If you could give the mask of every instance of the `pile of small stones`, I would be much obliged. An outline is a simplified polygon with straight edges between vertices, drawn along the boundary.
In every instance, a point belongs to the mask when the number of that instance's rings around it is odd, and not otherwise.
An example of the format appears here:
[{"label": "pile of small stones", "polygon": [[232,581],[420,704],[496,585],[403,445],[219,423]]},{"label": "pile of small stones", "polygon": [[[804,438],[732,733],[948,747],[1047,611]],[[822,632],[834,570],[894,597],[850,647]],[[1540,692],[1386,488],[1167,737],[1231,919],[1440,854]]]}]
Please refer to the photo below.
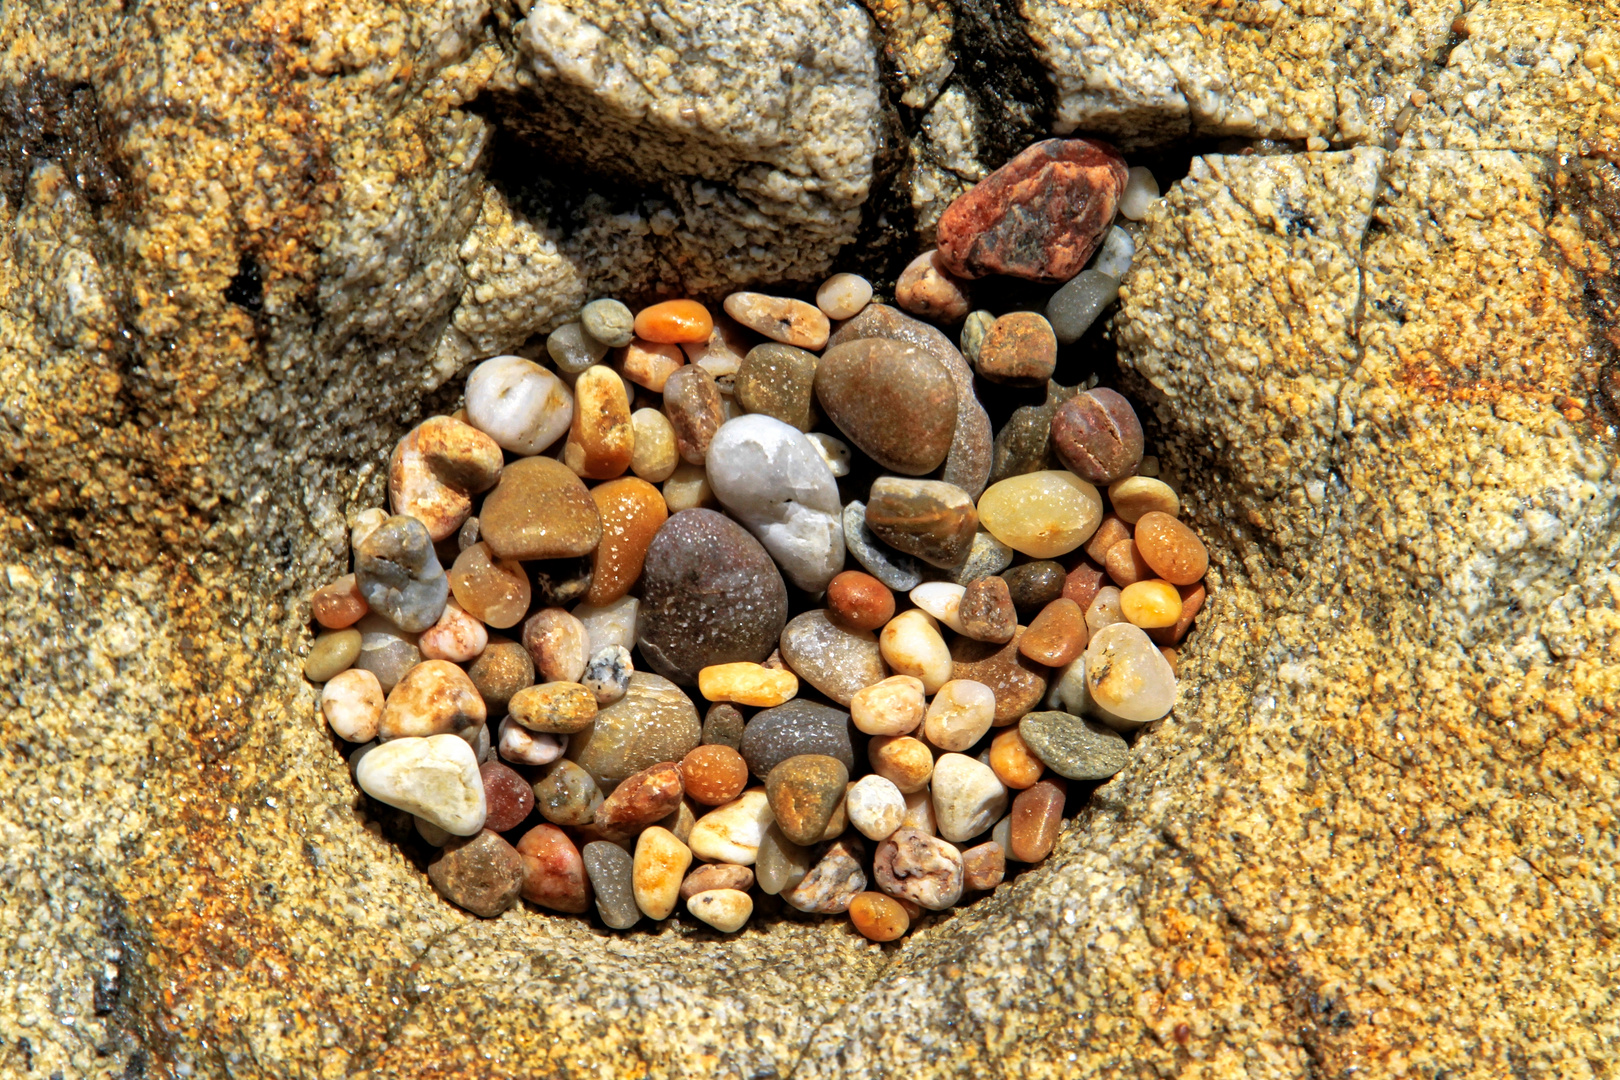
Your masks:
[{"label": "pile of small stones", "polygon": [[[806,300],[737,291],[716,312],[684,298],[633,311],[614,299],[595,300],[545,341],[551,364],[498,355],[471,370],[461,411],[424,420],[395,446],[388,476],[389,505],[350,518],[353,571],[313,594],[318,635],[304,665],[331,731],[359,747],[348,758],[357,786],[436,848],[427,876],[445,899],[487,917],[524,900],[562,913],[596,912],[615,930],[685,910],[723,933],[745,925],[761,892],[806,913],[843,914],[870,940],[895,940],[920,916],[1001,884],[1013,864],[1038,864],[1054,849],[1072,782],[1103,781],[1127,763],[1127,733],[1169,714],[1176,700],[1175,651],[1204,602],[1205,546],[1180,519],[1177,493],[1154,474],[1136,412],[1118,392],[1053,384],[1060,344],[1076,340],[1115,294],[1133,248],[1115,213],[1139,220],[1158,193],[1151,176],[1089,140],[1053,140],[1032,146],[948,208],[936,247],[904,270],[888,307],[861,276],[837,273]],[[1063,283],[1040,312],[974,310],[974,279],[994,275]],[[1047,388],[1047,404],[1021,408],[994,437],[979,386]],[[936,324],[959,328],[960,351]]]}]

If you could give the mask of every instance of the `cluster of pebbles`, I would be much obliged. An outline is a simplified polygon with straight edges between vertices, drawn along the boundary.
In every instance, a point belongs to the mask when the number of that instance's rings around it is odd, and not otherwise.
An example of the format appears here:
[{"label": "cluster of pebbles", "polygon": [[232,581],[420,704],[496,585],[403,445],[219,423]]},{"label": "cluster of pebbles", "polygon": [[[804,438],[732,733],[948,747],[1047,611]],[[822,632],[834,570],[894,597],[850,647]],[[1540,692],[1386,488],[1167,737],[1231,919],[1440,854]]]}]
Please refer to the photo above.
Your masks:
[{"label": "cluster of pebbles", "polygon": [[[525,900],[562,913],[596,912],[615,930],[686,911],[724,933],[744,926],[760,892],[806,913],[846,914],[861,934],[881,942],[1052,852],[1073,782],[1102,781],[1125,766],[1130,731],[1168,715],[1176,701],[1175,651],[1203,603],[1207,553],[1153,467],[1135,411],[1118,392],[1051,383],[1060,353],[1111,300],[1132,253],[1115,212],[1139,219],[1157,193],[1151,177],[1089,140],[1051,140],[1030,148],[952,205],[940,224],[939,245],[904,270],[888,307],[858,275],[835,274],[808,301],[745,291],[725,297],[722,315],[684,298],[632,311],[614,299],[595,300],[545,342],[552,368],[516,355],[486,359],[470,372],[461,411],[427,419],[398,442],[389,465],[389,505],[350,518],[353,571],[313,594],[317,638],[304,665],[331,731],[359,747],[348,758],[358,787],[435,849],[427,875],[444,898],[485,917]],[[974,280],[991,274],[1063,284],[1039,311],[975,311]],[[998,385],[1047,389],[1047,404],[1018,409],[997,436],[978,396]],[[959,329],[960,351],[935,323]]]}]

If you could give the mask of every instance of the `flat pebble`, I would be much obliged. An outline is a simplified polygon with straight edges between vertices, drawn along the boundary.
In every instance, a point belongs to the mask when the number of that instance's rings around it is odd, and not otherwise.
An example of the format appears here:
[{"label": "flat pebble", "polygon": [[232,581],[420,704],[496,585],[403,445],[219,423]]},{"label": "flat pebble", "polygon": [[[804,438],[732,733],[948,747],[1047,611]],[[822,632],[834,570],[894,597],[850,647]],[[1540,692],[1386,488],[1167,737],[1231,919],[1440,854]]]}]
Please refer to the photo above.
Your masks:
[{"label": "flat pebble", "polygon": [[952,677],[951,654],[931,617],[917,609],[900,613],[884,627],[879,639],[883,659],[895,673],[915,676],[922,682],[926,693],[931,695]]},{"label": "flat pebble", "polygon": [[924,733],[929,744],[945,751],[962,751],[969,748],[988,732],[995,717],[996,699],[991,688],[973,680],[953,679],[940,687],[927,709],[924,725]]},{"label": "flat pebble", "polygon": [[1143,220],[1151,207],[1160,197],[1160,188],[1151,170],[1143,166],[1129,167],[1127,181],[1118,203],[1118,212],[1127,219],[1135,221]]},{"label": "flat pebble", "polygon": [[842,519],[846,547],[849,553],[869,572],[889,589],[901,592],[908,592],[922,581],[920,561],[882,544],[867,526],[865,518],[866,504],[857,500],[845,505]]},{"label": "flat pebble", "polygon": [[1004,643],[1012,638],[1018,624],[1017,614],[1006,582],[998,576],[987,576],[968,583],[960,603],[958,615],[961,625],[961,632],[976,640],[994,643]]},{"label": "flat pebble", "polygon": [[528,574],[516,559],[497,559],[487,543],[478,542],[459,552],[449,574],[449,582],[457,604],[473,619],[497,629],[505,629],[517,624],[528,611],[531,601],[531,588]]},{"label": "flat pebble", "polygon": [[719,806],[737,799],[746,787],[749,776],[747,764],[738,751],[729,746],[717,744],[699,745],[686,754],[680,763],[687,796],[704,806]]},{"label": "flat pebble", "polygon": [[591,823],[604,798],[598,785],[590,774],[573,761],[563,759],[554,762],[548,769],[544,777],[531,785],[536,807],[547,820],[559,825],[576,826]]},{"label": "flat pebble", "polygon": [[790,841],[805,846],[819,842],[844,792],[849,778],[849,768],[835,758],[818,754],[800,754],[782,761],[771,770],[766,780],[766,791],[776,823]]},{"label": "flat pebble", "polygon": [[1001,645],[980,642],[964,637],[957,638],[951,645],[952,678],[973,680],[989,687],[997,700],[993,724],[1000,726],[1011,723],[1038,705],[1046,692],[1048,671],[1019,653],[1019,644],[1025,631],[1019,627],[1012,639]]},{"label": "flat pebble", "polygon": [[523,862],[523,882],[521,896],[530,902],[564,913],[581,914],[588,910],[591,900],[591,886],[581,854],[571,839],[560,828],[543,824],[527,830],[515,847]]},{"label": "flat pebble", "polygon": [[547,353],[560,371],[573,375],[581,373],[600,362],[606,354],[609,345],[588,334],[581,322],[575,321],[561,325],[547,336],[546,345]]},{"label": "flat pebble", "polygon": [[767,829],[775,822],[765,789],[757,788],[746,791],[735,800],[711,811],[697,820],[688,842],[693,853],[704,860],[748,866],[754,864]]},{"label": "flat pebble", "polygon": [[871,631],[850,628],[833,621],[826,609],[815,609],[797,616],[784,627],[780,639],[781,658],[793,672],[816,689],[841,705],[847,705],[858,691],[882,680],[888,674],[877,638]]},{"label": "flat pebble", "polygon": [[361,790],[383,803],[425,819],[454,836],[473,836],[482,829],[487,811],[476,753],[464,739],[450,733],[421,738],[405,737],[376,745],[361,758],[354,773]]},{"label": "flat pebble", "polygon": [[701,864],[689,873],[681,884],[679,891],[680,899],[687,900],[700,893],[717,889],[730,889],[745,892],[753,886],[755,879],[754,871],[751,867],[722,863]]},{"label": "flat pebble", "polygon": [[485,828],[496,833],[505,832],[522,824],[533,807],[534,801],[531,785],[508,766],[497,761],[486,761],[480,765],[479,770],[485,793],[486,805]]},{"label": "flat pebble", "polygon": [[426,528],[415,518],[397,515],[389,518],[369,534],[355,551],[355,571],[358,585],[370,609],[405,631],[418,632],[429,627],[438,619],[449,596],[449,584]]},{"label": "flat pebble", "polygon": [[600,710],[590,728],[573,735],[569,755],[600,783],[615,783],[656,763],[677,761],[698,744],[701,731],[695,707],[685,693],[670,681],[653,673],[635,672],[624,698]]},{"label": "flat pebble", "polygon": [[581,678],[581,684],[591,691],[599,706],[605,706],[621,700],[628,691],[631,677],[634,673],[632,654],[624,645],[613,644],[602,647],[591,654]]},{"label": "flat pebble", "polygon": [[466,612],[453,598],[448,601],[439,619],[418,637],[418,647],[424,659],[436,659],[459,663],[469,662],[481,654],[488,645],[488,631],[483,623]]},{"label": "flat pebble", "polygon": [[350,667],[360,655],[363,634],[353,628],[325,633],[317,636],[305,661],[303,670],[306,678],[316,682],[326,682]]},{"label": "flat pebble", "polygon": [[841,440],[825,433],[817,432],[807,432],[806,437],[821,456],[834,478],[849,475],[852,456],[849,446]]},{"label": "flat pebble", "polygon": [[868,745],[868,760],[874,774],[888,780],[903,794],[908,795],[923,791],[928,785],[934,765],[934,757],[928,746],[919,739],[908,736],[873,736]]},{"label": "flat pebble", "polygon": [[494,832],[486,830],[472,837],[451,839],[428,864],[427,876],[434,889],[447,900],[479,916],[488,918],[498,915],[518,901],[524,882],[523,860],[514,848]]},{"label": "flat pebble", "polygon": [[979,519],[996,538],[1016,550],[1035,559],[1051,559],[1074,550],[1093,534],[1102,517],[1101,497],[1092,485],[1069,472],[1051,470],[1012,477],[989,487],[980,498],[978,508]]},{"label": "flat pebble", "polygon": [[507,716],[499,724],[497,751],[502,759],[518,764],[529,765],[544,765],[556,761],[562,754],[566,746],[566,739],[559,735],[531,732]]},{"label": "flat pebble", "polygon": [[744,717],[736,707],[728,703],[718,703],[710,706],[705,716],[702,727],[702,745],[721,745],[736,749],[740,744],[745,725]]},{"label": "flat pebble", "polygon": [[745,926],[753,911],[753,899],[747,892],[734,889],[715,889],[696,894],[686,901],[688,913],[723,933],[733,933]]},{"label": "flat pebble", "polygon": [[1100,780],[1109,778],[1124,768],[1128,760],[1128,747],[1120,733],[1091,720],[1065,712],[1046,711],[1030,713],[1021,720],[1018,731],[1031,752],[1057,775],[1073,780]]},{"label": "flat pebble", "polygon": [[428,660],[411,669],[388,695],[379,727],[379,739],[388,740],[411,736],[422,737],[460,731],[475,724],[483,724],[488,716],[485,703],[465,671],[455,664],[441,660]]},{"label": "flat pebble", "polygon": [[369,611],[369,607],[360,591],[354,574],[346,574],[318,590],[312,595],[311,604],[313,617],[323,628],[335,630],[348,628],[365,616]]},{"label": "flat pebble", "polygon": [[701,342],[708,338],[714,326],[714,319],[707,309],[698,302],[687,299],[675,299],[651,305],[636,314],[633,325],[635,334],[652,341],[670,343]]},{"label": "flat pebble", "polygon": [[797,696],[799,681],[792,671],[772,669],[750,662],[734,662],[704,668],[699,672],[698,683],[700,693],[709,701],[730,701],[738,704],[756,707],[769,707],[783,704]]},{"label": "flat pebble", "polygon": [[775,297],[753,292],[735,292],[728,295],[723,302],[724,311],[739,324],[777,342],[804,349],[818,350],[826,346],[830,331],[829,317],[816,306],[791,298]]},{"label": "flat pebble", "polygon": [[1010,833],[1010,855],[1019,862],[1034,863],[1042,861],[1050,854],[1060,830],[1068,785],[1061,779],[1046,779],[1017,794],[1012,803]]},{"label": "flat pebble", "polygon": [[909,900],[928,910],[943,910],[955,904],[960,898],[963,888],[963,862],[954,845],[913,828],[904,827],[878,845],[874,860],[874,878],[880,890],[894,897]]},{"label": "flat pebble", "polygon": [[855,782],[846,795],[846,804],[849,821],[861,834],[874,841],[885,840],[902,825],[906,809],[905,798],[893,782],[876,775],[868,775]]},{"label": "flat pebble", "polygon": [[830,617],[843,626],[853,629],[872,631],[880,629],[894,615],[895,601],[890,589],[871,575],[858,571],[843,571],[834,577],[827,587],[827,604]]},{"label": "flat pebble", "polygon": [[895,286],[895,302],[908,313],[940,323],[949,324],[963,320],[972,309],[968,282],[947,269],[936,250],[930,250],[916,257],[901,272]]},{"label": "flat pebble", "polygon": [[924,685],[920,679],[909,675],[895,675],[857,691],[852,697],[850,703],[852,721],[860,732],[870,735],[905,735],[913,732],[924,722],[927,706]]},{"label": "flat pebble", "polygon": [[661,492],[645,480],[631,477],[611,480],[590,490],[590,496],[595,504],[602,527],[601,540],[593,554],[592,581],[586,599],[590,605],[603,605],[622,598],[641,576],[648,546],[669,515]]},{"label": "flat pebble", "polygon": [[500,559],[533,560],[558,559],[589,554],[601,540],[601,523],[595,504],[578,476],[563,464],[549,457],[523,458],[507,466],[494,490],[485,498],[480,515],[481,533],[493,554]]},{"label": "flat pebble", "polygon": [[686,364],[686,357],[680,346],[673,344],[661,344],[635,338],[623,351],[617,362],[618,370],[633,383],[655,393],[663,393],[669,377]]},{"label": "flat pebble", "polygon": [[866,524],[878,538],[895,549],[913,555],[934,566],[950,568],[961,564],[969,555],[979,523],[977,510],[967,493],[954,485],[940,481],[895,477],[879,477],[871,486],[866,506]]},{"label": "flat pebble", "polygon": [[1101,313],[1118,298],[1120,280],[1095,269],[1082,271],[1055,293],[1047,303],[1044,312],[1060,344],[1067,345],[1079,340],[1091,327]]},{"label": "flat pebble", "polygon": [[798,910],[819,914],[843,914],[855,896],[866,889],[867,879],[861,863],[865,855],[864,845],[857,838],[845,838],[833,843],[798,884],[780,894],[783,900]]},{"label": "flat pebble", "polygon": [[598,840],[585,844],[582,853],[582,859],[594,893],[597,911],[609,929],[627,929],[639,920],[641,913],[635,901],[634,888],[634,863],[631,854],[618,845],[606,841]]},{"label": "flat pebble", "polygon": [[1106,627],[1095,633],[1085,652],[1087,687],[1099,717],[1110,726],[1127,731],[1166,716],[1175,704],[1177,688],[1176,679],[1167,661],[1141,628],[1122,622]]},{"label": "flat pebble", "polygon": [[1144,435],[1134,408],[1123,396],[1108,388],[1098,388],[1076,395],[1059,406],[1053,418],[1051,431],[1052,447],[1064,466],[1091,483],[1110,484],[1134,472],[1143,455]]},{"label": "flat pebble", "polygon": [[1064,666],[1080,655],[1090,638],[1083,611],[1074,601],[1059,596],[1044,607],[1031,623],[1019,642],[1019,653],[1036,663],[1053,668]]},{"label": "flat pebble", "polygon": [[541,453],[567,432],[571,424],[574,404],[571,392],[556,375],[530,360],[510,355],[494,357],[481,363],[468,375],[465,397],[468,422],[491,437],[502,449],[529,457]]},{"label": "flat pebble", "polygon": [[660,484],[668,480],[681,460],[679,454],[673,426],[661,411],[651,408],[639,408],[632,413],[631,420],[634,437],[634,444],[631,461],[631,471],[638,477],[654,484]]},{"label": "flat pebble", "polygon": [[770,415],[802,431],[808,431],[814,420],[814,379],[818,360],[814,354],[789,345],[769,343],[750,349],[737,373],[734,392],[737,402],[750,413]]},{"label": "flat pebble", "polygon": [[704,465],[711,440],[726,418],[722,396],[714,379],[704,368],[688,365],[671,374],[664,387],[664,410],[674,430],[678,450],[683,460],[691,464]]},{"label": "flat pebble", "polygon": [[580,314],[580,321],[585,332],[599,342],[610,347],[622,347],[628,345],[633,338],[634,318],[629,308],[617,299],[601,298],[586,304]]},{"label": "flat pebble", "polygon": [[1135,541],[1143,558],[1161,578],[1174,585],[1192,585],[1204,577],[1208,567],[1208,554],[1204,544],[1192,530],[1175,518],[1165,513],[1155,511],[1144,514],[1136,523]]},{"label": "flat pebble", "polygon": [[855,768],[849,714],[831,707],[802,699],[797,699],[783,705],[760,711],[749,721],[744,731],[739,749],[753,775],[764,779],[784,760],[802,754],[817,754],[835,758],[850,772]]},{"label": "flat pebble", "polygon": [[392,623],[378,615],[367,615],[353,627],[361,632],[361,652],[354,662],[354,667],[371,672],[378,680],[381,688],[385,693],[393,689],[400,679],[422,659],[417,647],[418,635],[401,630]]},{"label": "flat pebble", "polygon": [[629,398],[619,374],[606,366],[594,366],[584,371],[575,383],[575,410],[563,456],[563,463],[580,477],[591,479],[609,479],[620,476],[629,468],[633,452],[634,430],[631,424]]},{"label": "flat pebble", "polygon": [[940,836],[947,841],[962,842],[989,830],[1007,809],[1009,792],[989,766],[960,753],[945,753],[936,760],[930,786],[935,815]]},{"label": "flat pebble", "polygon": [[677,904],[683,878],[692,861],[692,852],[669,830],[653,825],[638,835],[632,862],[633,891],[636,904],[644,915],[656,921],[670,917]]},{"label": "flat pebble", "polygon": [[329,726],[341,738],[352,743],[366,743],[376,738],[385,700],[383,692],[375,675],[369,671],[351,668],[334,676],[326,682],[321,694],[321,711]]},{"label": "flat pebble", "polygon": [[862,276],[851,273],[837,273],[828,278],[816,291],[816,304],[830,319],[841,320],[853,318],[870,302],[873,292],[870,282]]},{"label": "flat pebble", "polygon": [[979,374],[990,381],[1030,386],[1043,386],[1055,370],[1058,342],[1051,326],[1043,316],[1035,312],[1011,312],[995,320],[982,339],[975,367]]},{"label": "flat pebble", "polygon": [[916,346],[885,338],[865,338],[834,345],[822,356],[815,375],[815,393],[829,419],[857,446],[888,470],[908,475],[920,475],[934,470],[945,460],[954,435],[958,409],[956,386],[944,364]]},{"label": "flat pebble", "polygon": [[1019,790],[1027,789],[1040,779],[1043,769],[1043,763],[1030,749],[1021,734],[1019,728],[1010,728],[998,734],[992,742],[988,754],[988,763],[1002,783],[1010,789]]}]

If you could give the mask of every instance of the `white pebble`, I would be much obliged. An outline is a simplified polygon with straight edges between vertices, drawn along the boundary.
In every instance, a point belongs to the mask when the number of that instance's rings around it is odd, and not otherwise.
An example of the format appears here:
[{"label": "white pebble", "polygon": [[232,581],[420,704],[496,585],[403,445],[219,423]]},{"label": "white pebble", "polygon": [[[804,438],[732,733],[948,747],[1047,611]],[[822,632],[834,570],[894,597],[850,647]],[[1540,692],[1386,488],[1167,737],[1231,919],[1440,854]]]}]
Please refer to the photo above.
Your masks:
[{"label": "white pebble", "polygon": [[950,679],[953,664],[949,651],[932,617],[920,610],[913,609],[899,614],[885,626],[880,635],[880,648],[883,658],[896,673],[911,675],[921,680],[926,694],[933,694]]},{"label": "white pebble", "polygon": [[324,684],[321,695],[321,711],[332,730],[347,742],[364,743],[376,738],[385,700],[379,681],[373,673],[367,670],[351,668],[338,674]]},{"label": "white pebble", "polygon": [[1118,202],[1117,207],[1120,214],[1129,220],[1138,221],[1145,218],[1152,204],[1160,198],[1160,191],[1157,181],[1150,169],[1143,166],[1129,168],[1127,182]]},{"label": "white pebble", "polygon": [[942,622],[956,633],[965,633],[959,614],[960,602],[966,590],[964,585],[941,581],[923,582],[909,592],[909,597],[916,606]]},{"label": "white pebble", "polygon": [[848,445],[835,437],[820,432],[812,432],[805,435],[821,455],[834,477],[842,477],[849,474],[851,461],[851,452]]},{"label": "white pebble", "polygon": [[491,437],[504,449],[520,455],[538,455],[567,432],[572,421],[574,405],[572,394],[553,373],[522,357],[506,355],[492,358],[479,364],[468,377],[465,399],[468,422]]},{"label": "white pebble", "polygon": [[1092,268],[1115,279],[1122,279],[1131,266],[1135,250],[1135,243],[1130,234],[1118,226],[1114,226],[1110,230],[1096,257]]},{"label": "white pebble", "polygon": [[974,680],[958,679],[949,681],[940,687],[928,709],[924,724],[924,732],[929,743],[945,751],[962,751],[968,749],[988,731],[993,723],[996,704],[994,692],[990,687]]},{"label": "white pebble", "polygon": [[1009,802],[1008,791],[990,767],[962,754],[948,753],[937,759],[931,783],[932,799],[940,837],[955,844],[968,840],[990,829],[1006,810]]},{"label": "white pebble", "polygon": [[831,276],[818,288],[816,295],[817,306],[831,319],[842,320],[852,318],[867,306],[873,294],[873,289],[869,281],[862,276],[850,273],[839,273]]},{"label": "white pebble", "polygon": [[548,733],[531,732],[507,716],[500,722],[498,750],[500,757],[511,762],[528,765],[542,765],[551,763],[561,757],[567,742],[567,737]]},{"label": "white pebble", "polygon": [[354,773],[360,789],[380,801],[423,818],[454,836],[471,836],[480,832],[487,812],[484,791],[475,750],[457,734],[441,734],[423,738],[406,736],[373,747],[360,760]]},{"label": "white pebble", "polygon": [[849,822],[868,839],[880,842],[894,833],[902,824],[906,811],[906,798],[892,782],[880,776],[867,775],[850,787],[846,795],[846,804]]}]

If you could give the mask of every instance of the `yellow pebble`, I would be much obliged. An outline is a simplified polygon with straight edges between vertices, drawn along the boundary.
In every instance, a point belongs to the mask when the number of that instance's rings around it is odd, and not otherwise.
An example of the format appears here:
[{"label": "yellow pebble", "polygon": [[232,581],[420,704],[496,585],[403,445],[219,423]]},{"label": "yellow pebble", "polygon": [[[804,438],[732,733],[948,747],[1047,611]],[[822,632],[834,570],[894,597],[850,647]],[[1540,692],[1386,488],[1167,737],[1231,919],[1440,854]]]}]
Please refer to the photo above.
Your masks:
[{"label": "yellow pebble", "polygon": [[1133,583],[1120,592],[1119,605],[1127,622],[1144,629],[1174,626],[1181,616],[1182,602],[1178,590],[1166,581],[1155,579]]},{"label": "yellow pebble", "polygon": [[789,670],[768,668],[756,663],[746,662],[734,662],[706,667],[700,670],[698,678],[700,691],[705,698],[712,702],[728,702],[755,707],[770,707],[783,704],[795,697],[799,684],[796,675]]}]

